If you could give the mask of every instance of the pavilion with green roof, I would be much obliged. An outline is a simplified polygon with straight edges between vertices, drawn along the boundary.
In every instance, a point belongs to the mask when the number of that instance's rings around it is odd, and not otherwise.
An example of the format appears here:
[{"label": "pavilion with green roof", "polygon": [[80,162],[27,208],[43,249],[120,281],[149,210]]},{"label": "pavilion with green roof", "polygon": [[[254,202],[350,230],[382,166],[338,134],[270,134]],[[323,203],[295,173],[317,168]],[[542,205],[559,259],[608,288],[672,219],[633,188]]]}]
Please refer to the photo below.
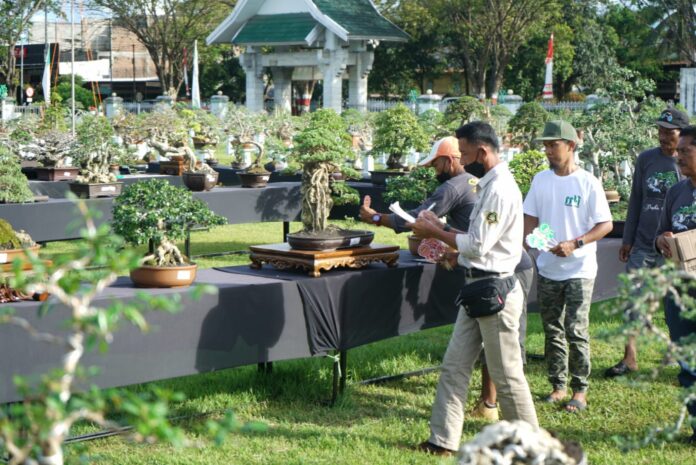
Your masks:
[{"label": "pavilion with green roof", "polygon": [[[349,87],[349,106],[365,111],[367,103],[367,80],[374,58],[374,48],[382,41],[408,41],[408,35],[380,14],[371,0],[240,0],[231,13],[207,38],[207,44],[231,43],[245,48],[240,60],[246,72],[246,104],[250,111],[263,111],[264,78],[269,70],[272,75],[276,107],[291,110],[292,80],[323,80],[323,106],[342,112],[342,81],[347,78]],[[262,47],[272,47],[272,53],[262,53]]]}]

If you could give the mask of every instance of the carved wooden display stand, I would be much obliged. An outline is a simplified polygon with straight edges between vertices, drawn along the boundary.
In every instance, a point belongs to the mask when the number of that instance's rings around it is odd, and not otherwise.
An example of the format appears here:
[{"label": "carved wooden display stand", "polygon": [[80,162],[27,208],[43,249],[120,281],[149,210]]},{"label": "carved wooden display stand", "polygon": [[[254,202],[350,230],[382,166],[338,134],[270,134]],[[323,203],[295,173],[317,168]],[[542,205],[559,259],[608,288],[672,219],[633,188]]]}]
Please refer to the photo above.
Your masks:
[{"label": "carved wooden display stand", "polygon": [[312,251],[291,249],[287,243],[251,246],[251,268],[260,269],[265,262],[279,269],[300,268],[308,271],[309,275],[313,277],[319,277],[322,271],[340,267],[347,267],[356,269],[364,267],[371,263],[382,262],[391,267],[397,266],[399,246],[394,246],[373,244],[362,247],[349,248],[330,251]]}]

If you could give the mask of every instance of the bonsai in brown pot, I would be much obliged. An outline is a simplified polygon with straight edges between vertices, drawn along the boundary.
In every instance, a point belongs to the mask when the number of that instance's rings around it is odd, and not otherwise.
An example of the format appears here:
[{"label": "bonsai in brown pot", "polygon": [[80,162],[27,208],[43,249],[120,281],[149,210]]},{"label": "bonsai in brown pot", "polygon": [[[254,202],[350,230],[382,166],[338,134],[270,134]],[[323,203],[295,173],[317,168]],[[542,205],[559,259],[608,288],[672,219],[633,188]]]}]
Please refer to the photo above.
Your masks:
[{"label": "bonsai in brown pot", "polygon": [[30,153],[39,161],[41,167],[36,167],[37,179],[47,181],[74,181],[79,172],[79,168],[71,165],[75,140],[69,133],[54,130],[50,130],[34,137],[31,141],[21,146],[22,152]]},{"label": "bonsai in brown pot", "polygon": [[272,173],[265,169],[262,163],[264,153],[264,149],[258,142],[248,140],[243,143],[253,146],[258,151],[250,167],[243,172],[237,173],[241,180],[242,187],[259,188],[266,187]]},{"label": "bonsai in brown pot", "polygon": [[137,287],[181,287],[190,285],[195,278],[197,266],[181,253],[176,245],[175,241],[184,239],[190,228],[194,225],[205,227],[226,224],[225,218],[213,213],[203,201],[193,198],[191,193],[185,189],[174,186],[165,180],[150,180],[128,185],[114,202],[112,228],[128,242],[134,245],[149,244],[149,254],[143,258],[142,266],[132,271],[130,276]]},{"label": "bonsai in brown pot", "polygon": [[183,149],[185,166],[185,170],[182,174],[183,183],[190,191],[208,191],[212,189],[218,184],[219,173],[213,169],[210,165],[202,162],[198,160],[195,154],[188,146],[184,146]]}]

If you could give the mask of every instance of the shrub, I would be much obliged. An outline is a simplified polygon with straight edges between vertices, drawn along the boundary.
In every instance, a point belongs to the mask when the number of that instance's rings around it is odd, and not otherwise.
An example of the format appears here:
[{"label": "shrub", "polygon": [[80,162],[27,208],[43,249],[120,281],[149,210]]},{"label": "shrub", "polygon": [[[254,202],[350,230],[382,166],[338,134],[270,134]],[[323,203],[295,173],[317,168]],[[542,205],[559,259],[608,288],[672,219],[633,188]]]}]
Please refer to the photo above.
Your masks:
[{"label": "shrub", "polygon": [[528,150],[514,157],[509,163],[509,167],[514,177],[523,196],[527,194],[531,186],[531,182],[536,174],[548,168],[548,162],[545,154],[536,150]]},{"label": "shrub", "polygon": [[428,198],[437,188],[440,185],[436,178],[436,173],[434,169],[429,167],[418,167],[404,176],[388,178],[384,196],[384,200],[390,203],[397,201],[404,202],[412,202],[420,204]]},{"label": "shrub", "polygon": [[548,120],[549,116],[548,112],[537,102],[529,102],[522,105],[508,123],[508,129],[512,135],[512,140],[513,144],[521,146],[525,150],[531,148],[534,140],[543,129],[544,124]]},{"label": "shrub", "polygon": [[7,203],[21,203],[33,201],[33,194],[29,187],[28,181],[22,172],[19,160],[14,156],[4,147],[0,147],[0,202]]}]

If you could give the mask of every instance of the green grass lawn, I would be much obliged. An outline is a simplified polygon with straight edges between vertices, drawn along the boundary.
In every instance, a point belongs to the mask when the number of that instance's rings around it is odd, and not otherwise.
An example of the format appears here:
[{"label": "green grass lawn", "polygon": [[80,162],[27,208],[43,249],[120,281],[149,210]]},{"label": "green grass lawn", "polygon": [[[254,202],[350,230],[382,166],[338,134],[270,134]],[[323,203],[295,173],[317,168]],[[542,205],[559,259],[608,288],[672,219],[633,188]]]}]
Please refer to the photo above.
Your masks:
[{"label": "green grass lawn", "polygon": [[[329,359],[319,358],[275,363],[272,375],[259,374],[253,366],[158,382],[157,385],[185,393],[188,399],[174,406],[172,415],[192,415],[211,411],[214,417],[231,408],[242,421],[260,421],[269,426],[266,432],[233,434],[221,447],[203,439],[198,447],[178,450],[166,445],[136,445],[118,437],[66,447],[74,464],[81,449],[91,456],[90,463],[107,464],[382,464],[426,464],[455,463],[412,451],[408,448],[428,437],[428,421],[439,372],[379,385],[361,385],[360,380],[437,365],[443,356],[452,328],[448,326],[375,343],[348,352],[348,389],[333,408],[325,405],[331,394],[331,363]],[[623,350],[622,341],[605,341],[596,336],[602,331],[616,327],[619,321],[604,316],[599,304],[592,308],[592,350],[593,370],[587,411],[574,416],[537,400],[550,392],[543,361],[531,358],[526,369],[542,427],[556,431],[561,437],[579,440],[588,453],[591,464],[696,464],[696,448],[680,442],[623,453],[614,441],[616,436],[636,437],[651,427],[675,420],[679,389],[676,380],[677,368],[671,368],[654,380],[642,381],[632,378],[632,383],[602,379],[601,372],[620,358]],[[251,244],[281,242],[282,223],[227,226],[193,235],[192,253],[197,254],[246,249]],[[538,314],[529,316],[528,352],[541,355],[543,348],[543,335]],[[646,374],[661,361],[661,346],[640,346],[641,372]],[[249,263],[246,254],[197,259],[202,267]],[[394,235],[388,229],[362,225],[377,232],[376,242],[393,243],[406,247],[406,235]],[[467,419],[463,435],[464,441],[476,434],[485,424]],[[71,249],[71,242],[50,244],[44,249],[47,255],[63,253]],[[481,389],[478,369],[471,383],[470,407]],[[179,423],[186,429],[193,430],[196,422],[206,421],[199,417]],[[80,426],[72,432],[78,434],[89,430],[89,426]],[[299,229],[299,224],[292,224],[291,231]]]}]

